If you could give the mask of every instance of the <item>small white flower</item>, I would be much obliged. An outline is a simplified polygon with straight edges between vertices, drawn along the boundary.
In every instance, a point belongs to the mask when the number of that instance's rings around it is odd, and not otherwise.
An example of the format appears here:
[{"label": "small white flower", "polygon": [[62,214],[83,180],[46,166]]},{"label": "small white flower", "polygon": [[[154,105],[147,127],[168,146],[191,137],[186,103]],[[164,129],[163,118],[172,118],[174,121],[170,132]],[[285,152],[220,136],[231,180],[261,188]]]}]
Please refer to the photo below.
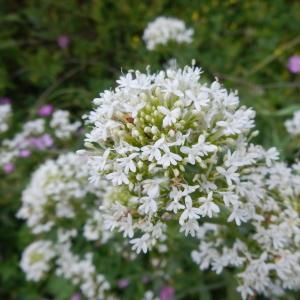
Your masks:
[{"label": "small white flower", "polygon": [[143,253],[147,253],[149,241],[150,239],[150,235],[147,233],[142,236],[142,237],[134,239],[133,239],[129,242],[133,245],[132,248],[134,250],[139,254],[142,250]]},{"label": "small white flower", "polygon": [[175,200],[171,201],[167,206],[166,209],[168,211],[174,211],[172,212],[176,213],[180,210],[185,208],[185,206],[178,201],[180,200]]},{"label": "small white flower", "polygon": [[168,151],[169,149],[168,145],[166,143],[164,138],[162,137],[153,144],[155,145],[150,145],[144,146],[141,148],[142,154],[143,156],[148,158],[149,161],[153,161],[155,157],[156,161],[160,160],[161,156],[161,150]]},{"label": "small white flower", "polygon": [[129,184],[129,180],[127,176],[122,170],[119,170],[108,174],[106,177],[107,179],[111,181],[113,185],[116,185]]},{"label": "small white flower", "polygon": [[279,154],[278,150],[274,147],[271,148],[266,151],[265,150],[265,155],[266,163],[268,167],[272,167],[271,166],[273,162],[274,161],[278,160],[279,156]]},{"label": "small white flower", "polygon": [[144,214],[152,214],[156,212],[157,210],[157,205],[156,200],[150,197],[142,197],[140,200],[141,204],[142,202],[143,204],[139,206],[139,211],[143,213]]},{"label": "small white flower", "polygon": [[295,112],[292,119],[288,120],[285,122],[285,126],[288,132],[291,136],[296,136],[300,135],[300,110],[299,110]]},{"label": "small white flower", "polygon": [[229,186],[233,185],[233,182],[238,182],[239,180],[239,174],[235,171],[237,171],[237,167],[233,166],[230,167],[226,169],[218,166],[216,169],[217,169],[218,173],[225,177],[226,181]]},{"label": "small white flower", "polygon": [[124,167],[124,171],[127,175],[129,172],[129,171],[134,172],[136,172],[136,164],[133,159],[137,157],[138,155],[138,153],[133,153],[129,155],[129,156],[121,158],[118,158],[117,161],[119,164],[120,169],[123,169]]},{"label": "small white flower", "polygon": [[171,165],[177,165],[177,161],[181,161],[182,159],[182,157],[175,153],[170,152],[172,151],[168,151],[163,154],[163,155],[158,161],[158,162],[156,163],[161,164],[164,169],[169,167]]},{"label": "small white flower", "polygon": [[214,215],[212,214],[217,214],[221,211],[220,210],[219,206],[214,203],[213,200],[213,193],[211,192],[206,196],[208,197],[200,197],[199,200],[200,203],[204,203],[200,206],[200,213],[202,217],[203,217],[207,216],[211,218]]},{"label": "small white flower", "polygon": [[132,238],[134,236],[133,225],[132,217],[130,213],[128,213],[127,216],[126,216],[121,219],[120,226],[120,231],[123,232],[123,236],[126,237]]},{"label": "small white flower", "polygon": [[164,119],[163,120],[163,127],[167,127],[170,126],[175,123],[180,116],[181,114],[180,108],[176,108],[172,110],[170,110],[167,108],[163,106],[158,106],[158,111],[164,115],[165,115]]},{"label": "small white flower", "polygon": [[192,200],[190,196],[186,196],[185,199],[185,209],[181,215],[179,220],[179,224],[182,225],[184,224],[186,220],[194,219],[198,219],[200,218],[201,210],[192,206]]},{"label": "small white flower", "polygon": [[229,222],[235,221],[236,225],[240,226],[242,222],[246,222],[247,220],[247,214],[244,210],[240,208],[235,205],[233,208],[233,209],[227,220]]},{"label": "small white flower", "polygon": [[193,237],[195,237],[198,232],[200,227],[197,221],[193,219],[190,219],[182,225],[180,229],[180,232],[184,232],[185,236],[190,235]]},{"label": "small white flower", "polygon": [[205,137],[204,135],[200,135],[198,139],[198,143],[192,146],[192,148],[184,146],[180,148],[180,151],[183,153],[188,154],[188,162],[194,165],[196,161],[197,160],[201,160],[201,157],[208,155],[208,153],[213,152],[214,152],[218,149],[217,148],[216,146],[209,143],[205,142]]}]

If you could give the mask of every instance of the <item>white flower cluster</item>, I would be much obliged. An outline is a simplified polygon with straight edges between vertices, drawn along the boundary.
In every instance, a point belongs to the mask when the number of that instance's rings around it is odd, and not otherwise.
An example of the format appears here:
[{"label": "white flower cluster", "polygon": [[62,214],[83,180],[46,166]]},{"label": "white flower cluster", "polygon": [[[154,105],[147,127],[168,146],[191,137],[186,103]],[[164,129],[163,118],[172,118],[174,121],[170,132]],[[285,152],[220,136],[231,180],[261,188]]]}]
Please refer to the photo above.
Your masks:
[{"label": "white flower cluster", "polygon": [[288,120],[285,122],[285,126],[289,134],[293,136],[299,136],[300,134],[300,110],[295,112],[292,119]]},{"label": "white flower cluster", "polygon": [[[55,244],[49,240],[40,240],[32,243],[24,250],[20,264],[22,269],[26,274],[27,281],[28,280],[37,282],[41,280],[54,268],[56,275],[64,278],[70,281],[74,285],[78,286],[87,299],[100,300],[115,300],[116,298],[105,293],[110,291],[110,285],[102,274],[98,274],[92,260],[92,253],[85,253],[83,260],[77,255],[72,252],[70,238],[75,236],[71,233],[69,237],[64,237],[64,240]],[[64,235],[69,234],[66,231]]]},{"label": "white flower cluster", "polygon": [[51,241],[43,240],[38,241],[34,242],[27,247],[23,252],[21,261],[20,265],[22,269],[26,274],[26,279],[33,281],[40,281],[44,277],[46,273],[48,273],[51,267],[51,262],[56,254],[53,243]]},{"label": "white flower cluster", "polygon": [[198,251],[192,251],[192,257],[202,270],[210,268],[217,273],[221,273],[225,267],[236,267],[239,271],[238,277],[240,284],[238,290],[244,299],[259,293],[271,298],[285,294],[283,290],[288,289],[296,290],[300,287],[300,220],[297,212],[300,193],[300,164],[295,164],[290,168],[282,163],[276,163],[269,167],[259,167],[248,176],[248,180],[256,183],[261,191],[259,200],[260,214],[247,226],[243,226],[241,230],[222,225],[210,224],[204,224],[198,234],[200,243]]},{"label": "white flower cluster", "polygon": [[110,285],[106,279],[103,274],[98,274],[95,267],[93,263],[93,257],[92,253],[85,253],[84,258],[82,259],[71,251],[71,246],[68,242],[58,246],[58,254],[56,274],[65,278],[71,281],[75,285],[79,285],[81,291],[87,299],[100,300],[112,300],[116,298],[105,294],[110,290]]},{"label": "white flower cluster", "polygon": [[54,129],[54,133],[57,138],[62,139],[68,139],[78,130],[81,125],[81,122],[77,121],[73,123],[70,122],[70,112],[65,110],[58,110],[53,113],[52,119],[50,122],[50,127]]},{"label": "white flower cluster", "polygon": [[144,32],[143,37],[148,50],[153,50],[159,45],[166,45],[168,42],[173,41],[179,44],[184,43],[191,43],[193,34],[194,33],[193,29],[187,29],[185,23],[181,20],[174,18],[161,16],[157,18],[152,22],[150,22]]},{"label": "white flower cluster", "polygon": [[245,107],[239,107],[239,100],[235,92],[228,92],[216,81],[209,85],[199,83],[201,69],[193,67],[185,67],[184,69],[163,71],[157,74],[129,73],[118,80],[118,87],[113,91],[106,91],[93,101],[98,107],[88,116],[88,123],[92,125],[92,130],[86,137],[92,175],[91,180],[96,183],[103,174],[116,186],[115,192],[118,196],[102,206],[103,213],[107,216],[106,225],[111,228],[116,228],[126,236],[131,238],[136,234],[140,236],[131,240],[134,249],[145,252],[160,240],[164,240],[167,220],[175,218],[179,220],[180,230],[193,236],[198,232],[200,219],[216,217],[224,212],[227,216],[229,222],[234,221],[239,224],[255,217],[255,208],[260,191],[255,185],[244,181],[244,176],[256,165],[270,163],[279,156],[274,148],[266,151],[261,146],[248,145],[246,138],[250,130],[254,125],[253,119],[255,114],[253,110]]},{"label": "white flower cluster", "polygon": [[12,113],[11,106],[10,104],[0,104],[0,133],[6,132],[8,130],[9,126],[9,121],[11,117]]},{"label": "white flower cluster", "polygon": [[[15,135],[12,139],[3,139],[0,145],[0,166],[2,166],[13,161],[13,160],[21,155],[23,150],[33,151],[34,150],[43,150],[53,146],[53,137],[55,137],[59,140],[65,140],[70,138],[72,134],[76,133],[81,124],[79,121],[71,123],[69,118],[70,114],[68,111],[58,110],[53,115],[49,124],[45,119],[39,118],[25,123],[22,127],[21,131]],[[54,128],[54,132],[50,131]]]},{"label": "white flower cluster", "polygon": [[36,234],[50,231],[53,226],[55,226],[60,219],[75,219],[78,209],[87,209],[87,204],[81,200],[90,193],[95,194],[101,190],[100,188],[96,189],[93,185],[88,183],[88,169],[84,162],[80,161],[76,154],[70,153],[61,155],[57,160],[48,160],[35,171],[33,175],[29,186],[23,191],[22,200],[22,206],[17,215],[20,218],[25,219],[29,228]]},{"label": "white flower cluster", "polygon": [[[21,266],[26,275],[28,280],[38,281],[43,279],[47,273],[51,271],[50,264],[57,275],[63,277],[79,287],[86,297],[93,300],[116,299],[106,294],[110,289],[110,285],[102,274],[97,273],[93,260],[92,253],[83,253],[83,258],[79,255],[73,253],[72,247],[81,233],[86,238],[86,242],[96,240],[102,244],[106,243],[109,239],[111,234],[105,231],[97,210],[104,192],[104,186],[95,188],[88,180],[88,167],[74,152],[60,155],[56,160],[48,160],[35,171],[28,187],[24,190],[22,198],[22,206],[18,213],[18,217],[25,219],[29,228],[35,234],[43,233],[43,238],[48,233],[49,240],[40,240],[33,243],[24,251],[21,262]],[[82,240],[79,245],[83,246]]]}]

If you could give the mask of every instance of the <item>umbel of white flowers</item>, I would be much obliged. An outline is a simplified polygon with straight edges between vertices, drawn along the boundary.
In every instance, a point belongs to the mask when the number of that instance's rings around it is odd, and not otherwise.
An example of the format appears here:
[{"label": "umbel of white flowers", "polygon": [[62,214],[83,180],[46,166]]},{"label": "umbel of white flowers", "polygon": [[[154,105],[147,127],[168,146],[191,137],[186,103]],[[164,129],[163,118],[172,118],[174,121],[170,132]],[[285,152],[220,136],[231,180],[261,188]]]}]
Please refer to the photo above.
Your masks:
[{"label": "umbel of white flowers", "polygon": [[126,236],[130,237],[134,249],[145,252],[156,244],[158,240],[163,239],[167,221],[171,219],[178,219],[180,230],[195,237],[199,229],[199,219],[226,216],[227,222],[234,222],[238,225],[256,216],[256,207],[261,191],[244,179],[253,166],[271,164],[279,155],[273,147],[268,151],[247,142],[250,130],[254,125],[254,110],[239,105],[239,100],[236,92],[228,92],[216,80],[210,85],[200,82],[201,68],[187,66],[183,69],[162,71],[157,74],[130,72],[117,81],[118,85],[114,91],[106,91],[94,100],[96,107],[95,111],[91,112],[87,119],[92,128],[85,138],[92,171],[91,181],[96,183],[104,175],[116,187],[114,199],[103,204],[102,211],[107,214],[106,225],[110,228],[116,228]]},{"label": "umbel of white flowers", "polygon": [[[110,286],[103,274],[98,273],[93,262],[93,253],[84,252],[79,255],[73,252],[73,245],[80,237],[82,246],[82,237],[87,245],[95,240],[104,244],[109,240],[111,233],[104,229],[100,213],[96,210],[104,194],[104,185],[96,188],[88,182],[88,169],[85,163],[74,153],[61,154],[56,160],[48,160],[34,172],[29,185],[24,191],[22,198],[22,206],[18,213],[18,217],[26,219],[28,226],[35,235],[36,240],[24,250],[20,264],[22,269],[26,274],[27,279],[33,281],[42,281],[52,270],[59,276],[71,281],[74,285],[78,286],[87,299],[95,300],[117,299],[110,296]],[[87,201],[88,197],[93,199]]]},{"label": "umbel of white flowers", "polygon": [[157,46],[161,45],[165,45],[169,42],[172,41],[178,44],[187,43],[192,43],[192,38],[194,31],[193,29],[187,29],[185,23],[181,20],[175,18],[160,16],[155,19],[154,21],[149,23],[144,32],[143,37],[146,44],[148,50],[154,50]]}]

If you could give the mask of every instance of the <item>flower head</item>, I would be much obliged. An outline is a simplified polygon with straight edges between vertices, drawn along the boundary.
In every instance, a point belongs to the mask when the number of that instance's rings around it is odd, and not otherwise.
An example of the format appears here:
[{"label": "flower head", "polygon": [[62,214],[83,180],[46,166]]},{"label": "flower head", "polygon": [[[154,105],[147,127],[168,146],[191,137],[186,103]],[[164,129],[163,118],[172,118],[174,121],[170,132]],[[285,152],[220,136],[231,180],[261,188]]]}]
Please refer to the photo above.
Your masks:
[{"label": "flower head", "polygon": [[54,246],[51,241],[45,240],[40,240],[29,245],[24,251],[22,255],[21,263],[21,267],[26,274],[27,280],[38,281],[49,271],[50,267],[50,263],[52,259],[57,255],[55,251]]},{"label": "flower head", "polygon": [[95,194],[101,190],[88,183],[88,170],[76,156],[73,152],[59,156],[56,161],[52,160],[47,161],[34,172],[29,186],[24,191],[22,197],[22,206],[18,213],[18,217],[26,220],[29,227],[33,233],[37,234],[43,232],[48,232],[61,220],[71,220],[76,218],[76,213],[78,209],[78,205],[84,207],[84,203],[80,200],[90,193]]},{"label": "flower head", "polygon": [[299,73],[300,71],[300,55],[294,55],[290,57],[288,61],[288,65],[287,66],[290,72],[293,73]]},{"label": "flower head", "polygon": [[[116,229],[131,239],[131,243],[137,252],[146,252],[166,239],[165,230],[169,220],[177,220],[181,232],[195,236],[200,232],[203,219],[224,216],[228,222],[238,222],[250,220],[256,204],[245,196],[246,191],[259,194],[258,186],[253,182],[245,182],[245,177],[257,163],[270,164],[277,159],[276,153],[271,154],[261,147],[246,143],[253,127],[255,114],[253,110],[239,105],[239,100],[236,92],[228,92],[218,81],[208,84],[200,82],[201,69],[188,66],[182,69],[162,71],[156,74],[131,72],[121,77],[115,90],[102,93],[94,101],[96,109],[86,118],[91,130],[85,137],[91,173],[91,180],[96,183],[103,175],[116,187],[112,189],[112,199],[107,198],[101,209],[108,228]],[[130,227],[130,233],[125,229]]]},{"label": "flower head", "polygon": [[8,174],[14,172],[15,168],[15,165],[12,163],[7,163],[5,164],[4,164],[3,168],[4,172]]},{"label": "flower head", "polygon": [[44,105],[39,108],[37,113],[39,114],[37,115],[44,117],[44,116],[48,116],[52,114],[54,109],[52,105],[51,104],[47,104],[45,105]]},{"label": "flower head", "polygon": [[146,44],[148,49],[151,50],[155,49],[159,45],[166,45],[169,41],[173,41],[179,44],[184,43],[192,43],[192,36],[194,32],[193,29],[187,29],[185,23],[179,19],[168,17],[161,16],[157,18],[152,22],[150,22],[144,32],[143,38]]},{"label": "flower head", "polygon": [[57,39],[57,43],[60,48],[64,49],[68,48],[69,45],[71,41],[70,37],[67,35],[60,35]]},{"label": "flower head", "polygon": [[21,149],[19,155],[21,157],[25,158],[30,156],[31,154],[30,150],[25,149]]},{"label": "flower head", "polygon": [[175,298],[175,291],[173,287],[169,286],[164,286],[160,291],[160,300],[174,300]]}]

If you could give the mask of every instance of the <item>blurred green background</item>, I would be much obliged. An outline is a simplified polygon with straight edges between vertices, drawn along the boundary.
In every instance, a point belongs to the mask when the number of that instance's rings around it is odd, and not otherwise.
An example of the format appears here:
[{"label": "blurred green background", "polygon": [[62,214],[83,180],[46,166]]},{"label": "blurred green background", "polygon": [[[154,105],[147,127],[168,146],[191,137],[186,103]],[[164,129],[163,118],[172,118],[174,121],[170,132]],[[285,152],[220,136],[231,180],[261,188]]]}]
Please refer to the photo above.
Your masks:
[{"label": "blurred green background", "polygon": [[[276,0],[271,1],[251,0],[244,1],[230,0],[193,1],[181,0],[172,1],[162,0],[145,1],[77,0],[0,0],[0,97],[11,97],[14,112],[13,123],[10,134],[16,132],[25,120],[29,120],[35,117],[36,109],[43,104],[52,103],[55,107],[70,110],[78,117],[91,108],[91,101],[100,91],[112,87],[114,82],[123,70],[138,69],[144,70],[149,64],[153,71],[159,70],[169,58],[176,58],[179,66],[189,64],[193,58],[203,69],[205,78],[211,79],[217,76],[227,88],[238,89],[242,104],[254,107],[257,113],[257,127],[260,133],[256,141],[266,146],[275,146],[280,149],[282,158],[289,160],[296,155],[300,145],[291,141],[282,123],[300,108],[300,75],[290,73],[287,67],[288,58],[300,52],[300,1]],[[35,285],[25,282],[25,277],[17,265],[23,248],[29,243],[30,237],[22,224],[13,218],[20,204],[20,193],[27,183],[31,172],[44,157],[36,157],[34,161],[24,163],[17,172],[2,179],[0,185],[0,240],[1,244],[0,269],[0,299],[61,299],[60,292],[66,286],[51,282]],[[152,52],[147,50],[142,39],[143,32],[148,23],[160,15],[176,17],[185,21],[188,27],[195,28],[194,41],[191,45],[174,46]],[[70,42],[63,48],[57,40],[63,36]]]}]

